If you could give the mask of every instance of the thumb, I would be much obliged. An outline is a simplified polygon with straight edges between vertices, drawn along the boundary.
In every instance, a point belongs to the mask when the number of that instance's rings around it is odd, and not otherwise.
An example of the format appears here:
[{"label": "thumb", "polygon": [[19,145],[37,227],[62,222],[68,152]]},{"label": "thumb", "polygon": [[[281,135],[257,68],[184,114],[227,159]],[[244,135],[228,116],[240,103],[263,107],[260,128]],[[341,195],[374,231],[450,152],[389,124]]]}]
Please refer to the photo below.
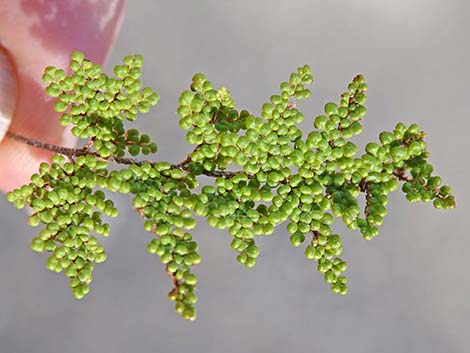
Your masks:
[{"label": "thumb", "polygon": [[[55,1],[41,2],[32,1],[0,0],[0,49],[4,54],[5,62],[12,63],[11,80],[16,83],[16,102],[9,129],[13,133],[56,145],[71,146],[76,142],[69,132],[58,125],[59,114],[54,112],[52,102],[45,94],[41,77],[45,67],[51,65],[63,68],[67,68],[71,52],[77,50],[84,52],[88,59],[101,64],[105,61],[118,30],[123,17],[124,0]],[[31,175],[36,172],[41,161],[50,160],[51,152],[35,149],[5,137],[0,143],[0,191],[6,191],[28,182]],[[15,95],[0,92],[0,97],[9,97],[13,99]],[[0,80],[7,74],[5,70],[0,75]],[[0,84],[0,90],[5,86]],[[3,135],[0,130],[0,140]]]}]

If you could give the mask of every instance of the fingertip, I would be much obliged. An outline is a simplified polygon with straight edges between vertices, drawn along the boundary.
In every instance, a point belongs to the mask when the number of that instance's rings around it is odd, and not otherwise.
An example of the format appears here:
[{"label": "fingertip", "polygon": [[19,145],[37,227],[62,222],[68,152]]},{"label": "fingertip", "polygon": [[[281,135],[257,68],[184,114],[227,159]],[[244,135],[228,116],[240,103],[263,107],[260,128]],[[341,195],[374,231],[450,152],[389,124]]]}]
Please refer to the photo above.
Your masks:
[{"label": "fingertip", "polygon": [[7,50],[0,44],[0,142],[2,141],[11,123],[16,104],[17,90],[17,86],[16,71],[11,57]]},{"label": "fingertip", "polygon": [[[29,182],[30,175],[36,172],[40,163],[44,161],[50,161],[51,152],[25,145],[4,136],[7,130],[22,136],[61,146],[72,147],[76,140],[67,129],[63,129],[58,123],[60,115],[54,111],[52,100],[46,96],[41,78],[44,68],[49,65],[66,68],[72,51],[77,50],[83,51],[94,62],[103,64],[115,40],[124,15],[124,0],[91,0],[84,2],[52,2],[40,5],[33,2],[13,2],[0,10],[0,36],[3,46],[8,49],[7,63],[13,67],[16,80],[9,83],[10,89],[3,90],[1,86],[5,81],[0,70],[0,191],[7,191]],[[16,93],[14,100],[3,92]],[[11,89],[13,82],[16,89]]]},{"label": "fingertip", "polygon": [[31,175],[37,172],[39,164],[44,161],[50,161],[51,153],[43,150],[37,150],[35,151],[29,146],[22,144],[11,139],[7,136],[2,142],[0,152],[0,191],[6,192],[18,187],[18,186],[29,183]]}]

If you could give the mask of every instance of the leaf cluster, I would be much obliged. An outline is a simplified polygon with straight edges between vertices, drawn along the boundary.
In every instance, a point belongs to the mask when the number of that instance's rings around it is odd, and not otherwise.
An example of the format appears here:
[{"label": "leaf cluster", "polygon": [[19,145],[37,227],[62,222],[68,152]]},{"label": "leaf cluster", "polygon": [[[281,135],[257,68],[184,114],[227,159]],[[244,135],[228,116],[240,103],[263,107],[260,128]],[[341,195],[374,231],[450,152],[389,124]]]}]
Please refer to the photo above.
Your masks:
[{"label": "leaf cluster", "polygon": [[[210,226],[227,230],[238,262],[249,268],[255,265],[260,252],[256,241],[258,237],[271,235],[279,224],[285,223],[293,247],[304,246],[304,256],[313,262],[334,293],[347,294],[346,262],[340,257],[343,249],[341,238],[332,228],[335,219],[341,219],[350,230],[358,229],[366,240],[376,236],[387,212],[388,194],[403,184],[402,189],[409,201],[432,201],[435,207],[447,209],[456,205],[449,186],[441,184],[441,178],[434,175],[423,133],[416,124],[407,126],[399,122],[393,131],[380,133],[378,142],[370,142],[361,156],[351,138],[361,133],[368,87],[362,75],[356,75],[337,102],[326,103],[323,113],[312,120],[314,129],[305,136],[298,126],[304,119],[303,113],[296,108],[296,101],[310,97],[310,90],[305,87],[313,81],[310,68],[302,65],[280,87],[280,91],[262,105],[260,117],[238,108],[226,87],[217,88],[202,74],[195,74],[189,88],[182,93],[178,102],[179,126],[186,131],[186,141],[195,147],[181,163],[138,161],[125,157],[156,153],[157,145],[145,134],[125,126],[158,102],[158,95],[150,88],[143,88],[140,79],[143,60],[140,55],[124,57],[124,64],[115,67],[113,78],[103,74],[100,67],[85,59],[82,53],[74,52],[70,64],[71,74],[53,67],[46,68],[43,79],[48,85],[46,93],[55,98],[55,110],[62,113],[60,124],[71,127],[72,135],[88,140],[83,148],[54,156],[52,164],[42,163],[38,174],[32,175],[30,183],[8,193],[6,198],[18,208],[28,205],[34,211],[28,220],[31,226],[45,225],[31,243],[32,250],[51,252],[45,267],[54,272],[65,272],[75,297],[80,299],[88,292],[95,263],[103,262],[107,257],[95,235],[108,236],[110,229],[101,216],[116,217],[117,210],[111,200],[107,200],[104,191],[133,194],[132,205],[144,220],[144,229],[154,235],[147,247],[148,252],[159,256],[173,284],[168,297],[175,302],[175,309],[186,319],[195,319],[197,277],[191,269],[201,261],[197,244],[190,231],[196,227],[196,217],[205,218]],[[212,178],[212,183],[200,185],[202,175]],[[110,162],[121,164],[121,169],[110,169]],[[362,210],[359,200],[362,193],[366,201]]]}]

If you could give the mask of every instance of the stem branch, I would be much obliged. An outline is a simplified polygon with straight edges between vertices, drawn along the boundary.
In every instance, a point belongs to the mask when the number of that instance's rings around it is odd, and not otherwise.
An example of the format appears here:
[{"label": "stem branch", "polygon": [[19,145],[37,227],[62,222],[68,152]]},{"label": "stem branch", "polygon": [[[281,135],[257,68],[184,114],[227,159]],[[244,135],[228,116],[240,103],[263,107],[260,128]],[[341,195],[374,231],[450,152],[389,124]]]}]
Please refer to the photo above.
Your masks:
[{"label": "stem branch", "polygon": [[[155,165],[155,161],[142,160],[140,161],[132,158],[112,156],[108,158],[101,157],[97,152],[90,151],[91,144],[87,143],[83,148],[72,148],[62,147],[19,135],[9,131],[7,131],[6,136],[16,141],[29,145],[33,147],[47,150],[67,157],[72,160],[76,157],[84,155],[93,155],[96,159],[127,165],[136,165],[140,166],[147,162],[151,165]],[[211,177],[221,177],[230,178],[238,174],[245,173],[244,171],[231,171],[215,170],[211,171],[203,170],[201,174]],[[171,165],[172,168],[176,168],[184,171],[188,171],[188,166],[191,160],[189,155],[181,162]],[[248,177],[252,177],[250,174]]]}]

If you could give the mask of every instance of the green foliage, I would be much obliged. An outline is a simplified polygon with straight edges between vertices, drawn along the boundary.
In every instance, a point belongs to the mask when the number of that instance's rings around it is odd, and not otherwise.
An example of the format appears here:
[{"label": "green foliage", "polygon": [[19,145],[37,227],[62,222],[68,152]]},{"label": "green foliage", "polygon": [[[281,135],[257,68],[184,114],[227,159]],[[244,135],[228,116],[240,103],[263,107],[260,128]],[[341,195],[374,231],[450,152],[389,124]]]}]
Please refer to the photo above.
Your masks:
[{"label": "green foliage", "polygon": [[[8,193],[6,198],[19,209],[27,205],[33,209],[28,223],[32,226],[45,225],[31,243],[32,250],[51,252],[45,267],[54,272],[65,272],[75,297],[79,299],[88,293],[94,264],[105,261],[106,255],[94,234],[106,236],[110,233],[109,225],[102,222],[102,216],[117,217],[117,210],[102,190],[133,194],[133,206],[144,219],[144,229],[156,236],[148,243],[147,252],[159,256],[173,284],[168,297],[175,302],[175,309],[186,319],[195,319],[196,290],[197,278],[191,269],[201,261],[197,245],[189,231],[196,227],[196,216],[207,218],[209,226],[228,230],[237,261],[249,268],[255,265],[260,252],[256,242],[257,237],[273,234],[276,226],[285,222],[293,247],[304,245],[304,257],[314,262],[333,292],[347,294],[346,262],[339,257],[343,250],[341,238],[331,230],[335,217],[340,218],[350,230],[358,229],[366,240],[377,236],[387,210],[388,194],[404,182],[402,189],[409,201],[433,201],[434,207],[447,209],[456,206],[449,186],[442,186],[440,177],[432,175],[433,167],[429,163],[424,134],[416,124],[406,126],[399,122],[393,131],[380,133],[380,141],[367,144],[365,153],[359,156],[351,137],[362,132],[367,86],[362,75],[355,77],[337,103],[330,102],[325,105],[323,114],[314,119],[314,129],[304,138],[298,125],[305,118],[294,103],[311,95],[305,86],[313,81],[309,66],[299,67],[262,108],[260,117],[237,108],[226,87],[216,88],[201,74],[195,74],[189,89],[180,94],[178,110],[180,127],[187,131],[186,142],[196,146],[182,163],[138,161],[124,156],[155,153],[157,148],[148,135],[124,126],[125,121],[134,122],[138,112],[145,113],[158,102],[158,95],[150,88],[143,88],[140,79],[143,61],[140,55],[124,57],[124,64],[115,67],[113,79],[102,73],[100,67],[85,59],[82,53],[74,52],[70,63],[71,75],[67,76],[64,70],[47,67],[42,79],[48,84],[46,93],[55,98],[55,110],[62,113],[60,124],[71,127],[72,135],[88,140],[82,149],[58,151],[51,164],[43,163],[29,184]],[[200,175],[213,177],[214,183],[205,185],[198,191]],[[361,194],[365,195],[365,208],[362,213],[358,200]],[[122,169],[109,169],[109,161],[123,165]]]}]

